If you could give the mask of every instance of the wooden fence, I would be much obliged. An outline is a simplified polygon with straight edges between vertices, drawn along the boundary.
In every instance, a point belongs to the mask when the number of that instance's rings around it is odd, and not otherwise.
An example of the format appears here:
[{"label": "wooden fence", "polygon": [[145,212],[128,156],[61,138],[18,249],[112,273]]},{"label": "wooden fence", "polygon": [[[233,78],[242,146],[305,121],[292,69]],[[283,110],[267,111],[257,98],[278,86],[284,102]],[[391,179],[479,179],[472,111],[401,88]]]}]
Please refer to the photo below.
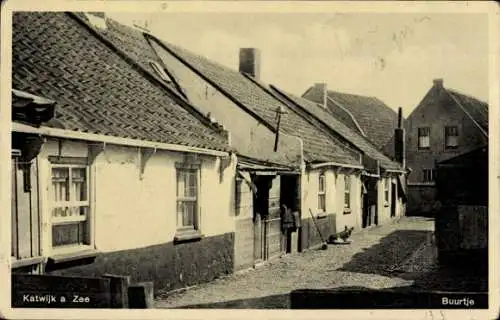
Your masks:
[{"label": "wooden fence", "polygon": [[[481,264],[487,262],[488,240],[488,206],[456,205],[454,206],[446,206],[442,207],[435,220],[435,232],[440,261],[445,264],[454,264],[457,258],[459,259],[465,256],[474,257],[474,264]],[[476,260],[481,259],[481,261]]]}]

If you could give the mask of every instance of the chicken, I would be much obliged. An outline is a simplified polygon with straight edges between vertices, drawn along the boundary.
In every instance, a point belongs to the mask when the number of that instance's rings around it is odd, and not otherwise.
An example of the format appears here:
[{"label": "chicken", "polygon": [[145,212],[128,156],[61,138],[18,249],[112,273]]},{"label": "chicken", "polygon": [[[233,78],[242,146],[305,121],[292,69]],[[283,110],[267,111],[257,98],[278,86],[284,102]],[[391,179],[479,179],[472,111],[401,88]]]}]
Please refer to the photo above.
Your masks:
[{"label": "chicken", "polygon": [[348,228],[346,225],[344,229],[344,230],[335,234],[331,235],[329,238],[329,242],[331,242],[331,243],[339,239],[339,238],[346,242],[347,240],[351,235],[354,228],[355,227]]}]

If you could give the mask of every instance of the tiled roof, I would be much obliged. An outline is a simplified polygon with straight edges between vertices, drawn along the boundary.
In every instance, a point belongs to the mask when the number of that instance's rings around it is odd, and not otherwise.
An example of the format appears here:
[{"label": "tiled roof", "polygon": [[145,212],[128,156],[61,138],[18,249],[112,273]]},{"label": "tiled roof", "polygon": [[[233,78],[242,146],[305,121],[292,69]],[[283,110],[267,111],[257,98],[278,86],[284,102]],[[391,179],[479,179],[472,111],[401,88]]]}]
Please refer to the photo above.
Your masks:
[{"label": "tiled roof", "polygon": [[273,88],[274,90],[282,95],[307,112],[311,114],[315,117],[321,120],[332,130],[336,132],[345,139],[354,145],[371,158],[380,161],[380,165],[384,168],[389,169],[397,169],[401,170],[401,166],[399,163],[395,162],[390,159],[377,149],[377,147],[364,137],[357,132],[350,128],[317,103],[316,103],[304,98],[298,97],[294,95],[275,88]]},{"label": "tiled roof", "polygon": [[354,150],[347,150],[333,141],[328,134],[314,126],[270,94],[264,90],[262,86],[237,71],[221,65],[204,57],[169,43],[161,41],[164,46],[186,64],[190,66],[200,74],[243,105],[249,111],[275,129],[276,125],[276,110],[281,107],[286,109],[286,114],[282,115],[280,129],[284,133],[302,138],[304,143],[304,159],[309,162],[336,162],[344,164],[359,164],[359,158],[353,155]]},{"label": "tiled roof", "polygon": [[488,104],[473,97],[463,94],[451,89],[447,89],[448,93],[454,97],[465,109],[470,115],[479,125],[482,129],[488,132]]},{"label": "tiled roof", "polygon": [[221,131],[211,127],[188,110],[189,106],[181,106],[157,83],[151,78],[147,80],[146,75],[109,47],[72,16],[66,13],[48,12],[15,12],[13,16],[13,88],[41,95],[57,102],[55,118],[65,129],[113,136],[220,150],[229,150],[227,138]]},{"label": "tiled roof", "polygon": [[[340,120],[354,130],[359,130],[353,120],[342,108],[346,109],[352,115],[359,126],[368,139],[380,150],[387,144],[393,135],[394,131],[397,126],[397,113],[376,97],[371,97],[337,92],[329,90],[328,97],[337,103],[335,104],[328,100],[328,106],[331,112]],[[309,90],[302,96],[315,102],[320,103],[322,99],[320,90]]]}]

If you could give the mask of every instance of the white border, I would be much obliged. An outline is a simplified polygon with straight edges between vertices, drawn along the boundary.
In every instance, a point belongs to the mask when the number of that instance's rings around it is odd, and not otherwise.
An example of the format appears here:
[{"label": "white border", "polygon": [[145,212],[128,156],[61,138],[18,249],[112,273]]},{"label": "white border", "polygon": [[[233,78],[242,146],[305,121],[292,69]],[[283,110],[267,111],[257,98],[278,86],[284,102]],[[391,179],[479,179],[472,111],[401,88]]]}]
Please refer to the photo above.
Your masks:
[{"label": "white border", "polygon": [[256,319],[263,318],[282,319],[286,318],[333,319],[365,319],[369,318],[392,319],[443,319],[447,318],[460,319],[464,318],[493,319],[499,315],[498,297],[500,285],[497,272],[498,262],[499,242],[499,180],[500,172],[496,165],[500,160],[496,125],[500,123],[499,106],[499,76],[498,53],[499,49],[498,32],[499,28],[498,17],[499,11],[495,2],[423,2],[392,2],[358,1],[354,2],[288,1],[238,1],[185,1],[120,1],[116,0],[100,1],[43,1],[11,0],[2,2],[1,15],[2,19],[1,38],[2,47],[1,62],[2,79],[0,117],[0,145],[2,149],[0,164],[0,196],[1,212],[10,212],[10,138],[11,72],[11,10],[32,11],[131,11],[139,12],[154,11],[177,12],[331,12],[392,12],[396,13],[413,12],[452,13],[489,13],[490,23],[490,53],[489,57],[490,85],[489,101],[490,105],[490,126],[489,130],[490,142],[490,202],[489,206],[490,218],[490,307],[489,311],[461,310],[433,310],[386,310],[328,310],[312,311],[286,310],[282,311],[244,310],[116,310],[47,309],[10,309],[10,272],[6,257],[10,257],[10,215],[4,214],[0,215],[0,263],[1,288],[0,293],[0,314],[8,318],[35,319],[57,318],[66,319],[91,319],[112,318],[135,319],[172,318],[178,319],[209,318],[221,319],[246,318]]}]

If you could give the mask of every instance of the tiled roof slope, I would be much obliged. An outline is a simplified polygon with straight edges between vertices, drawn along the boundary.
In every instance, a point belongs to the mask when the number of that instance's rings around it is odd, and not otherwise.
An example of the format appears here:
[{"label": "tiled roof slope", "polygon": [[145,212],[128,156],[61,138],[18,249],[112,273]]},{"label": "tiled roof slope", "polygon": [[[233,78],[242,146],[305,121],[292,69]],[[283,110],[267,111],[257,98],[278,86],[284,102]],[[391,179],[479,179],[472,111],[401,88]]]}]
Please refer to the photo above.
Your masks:
[{"label": "tiled roof slope", "polygon": [[341,136],[361,150],[367,155],[375,160],[379,160],[382,167],[388,169],[397,169],[401,170],[401,165],[398,163],[393,161],[382,153],[368,140],[350,128],[318,104],[307,99],[296,96],[278,89],[274,88],[274,90],[290,100],[297,106],[321,120],[332,130],[336,132]]},{"label": "tiled roof slope", "polygon": [[65,129],[113,136],[221,150],[229,150],[227,138],[224,134],[209,126],[175,102],[159,85],[150,80],[107,46],[87,29],[68,14],[52,12],[35,12],[23,13],[13,13],[13,88],[44,96],[57,101],[55,118]]},{"label": "tiled roof slope", "polygon": [[[328,97],[335,101],[350,112],[354,117],[368,139],[380,150],[386,145],[393,135],[394,131],[397,126],[397,113],[376,97],[371,97],[337,92],[329,90]],[[320,92],[317,89],[309,93],[305,98],[310,99],[315,102],[321,102]],[[345,121],[345,124],[355,129],[352,119],[346,119],[344,115],[340,120]],[[340,108],[329,101],[328,106],[337,116],[339,112],[334,109]]]},{"label": "tiled roof slope", "polygon": [[[355,120],[352,114],[345,109],[334,105],[330,106],[332,103],[331,101],[327,101],[327,104],[329,107],[328,111],[332,113],[335,117],[341,121],[350,128],[360,134],[364,135],[364,133]],[[322,94],[321,89],[316,86],[313,86],[306,90],[302,97],[310,101],[315,102],[319,104],[323,104],[322,98]]]},{"label": "tiled roof slope", "polygon": [[466,110],[471,116],[479,125],[483,129],[488,133],[488,104],[473,97],[463,94],[451,89],[447,89],[448,93],[452,95]]},{"label": "tiled roof slope", "polygon": [[77,12],[71,14],[82,20],[90,28],[95,32],[99,34],[109,41],[120,50],[126,53],[134,63],[136,63],[149,72],[157,81],[161,82],[172,90],[178,91],[174,84],[161,79],[153,68],[150,62],[155,62],[161,65],[161,61],[153,49],[149,44],[144,35],[143,31],[124,25],[107,17],[105,21],[106,25],[105,29],[95,27],[89,21],[84,13]]},{"label": "tiled roof slope", "polygon": [[185,62],[210,81],[218,86],[274,128],[276,128],[276,110],[280,107],[287,109],[287,113],[282,116],[280,128],[284,133],[302,138],[304,143],[304,157],[307,162],[336,162],[344,164],[359,164],[359,157],[355,157],[352,150],[347,150],[337,144],[323,131],[318,129],[267,92],[259,85],[237,71],[221,65],[206,58],[169,43],[162,41],[160,42],[171,52]]}]

